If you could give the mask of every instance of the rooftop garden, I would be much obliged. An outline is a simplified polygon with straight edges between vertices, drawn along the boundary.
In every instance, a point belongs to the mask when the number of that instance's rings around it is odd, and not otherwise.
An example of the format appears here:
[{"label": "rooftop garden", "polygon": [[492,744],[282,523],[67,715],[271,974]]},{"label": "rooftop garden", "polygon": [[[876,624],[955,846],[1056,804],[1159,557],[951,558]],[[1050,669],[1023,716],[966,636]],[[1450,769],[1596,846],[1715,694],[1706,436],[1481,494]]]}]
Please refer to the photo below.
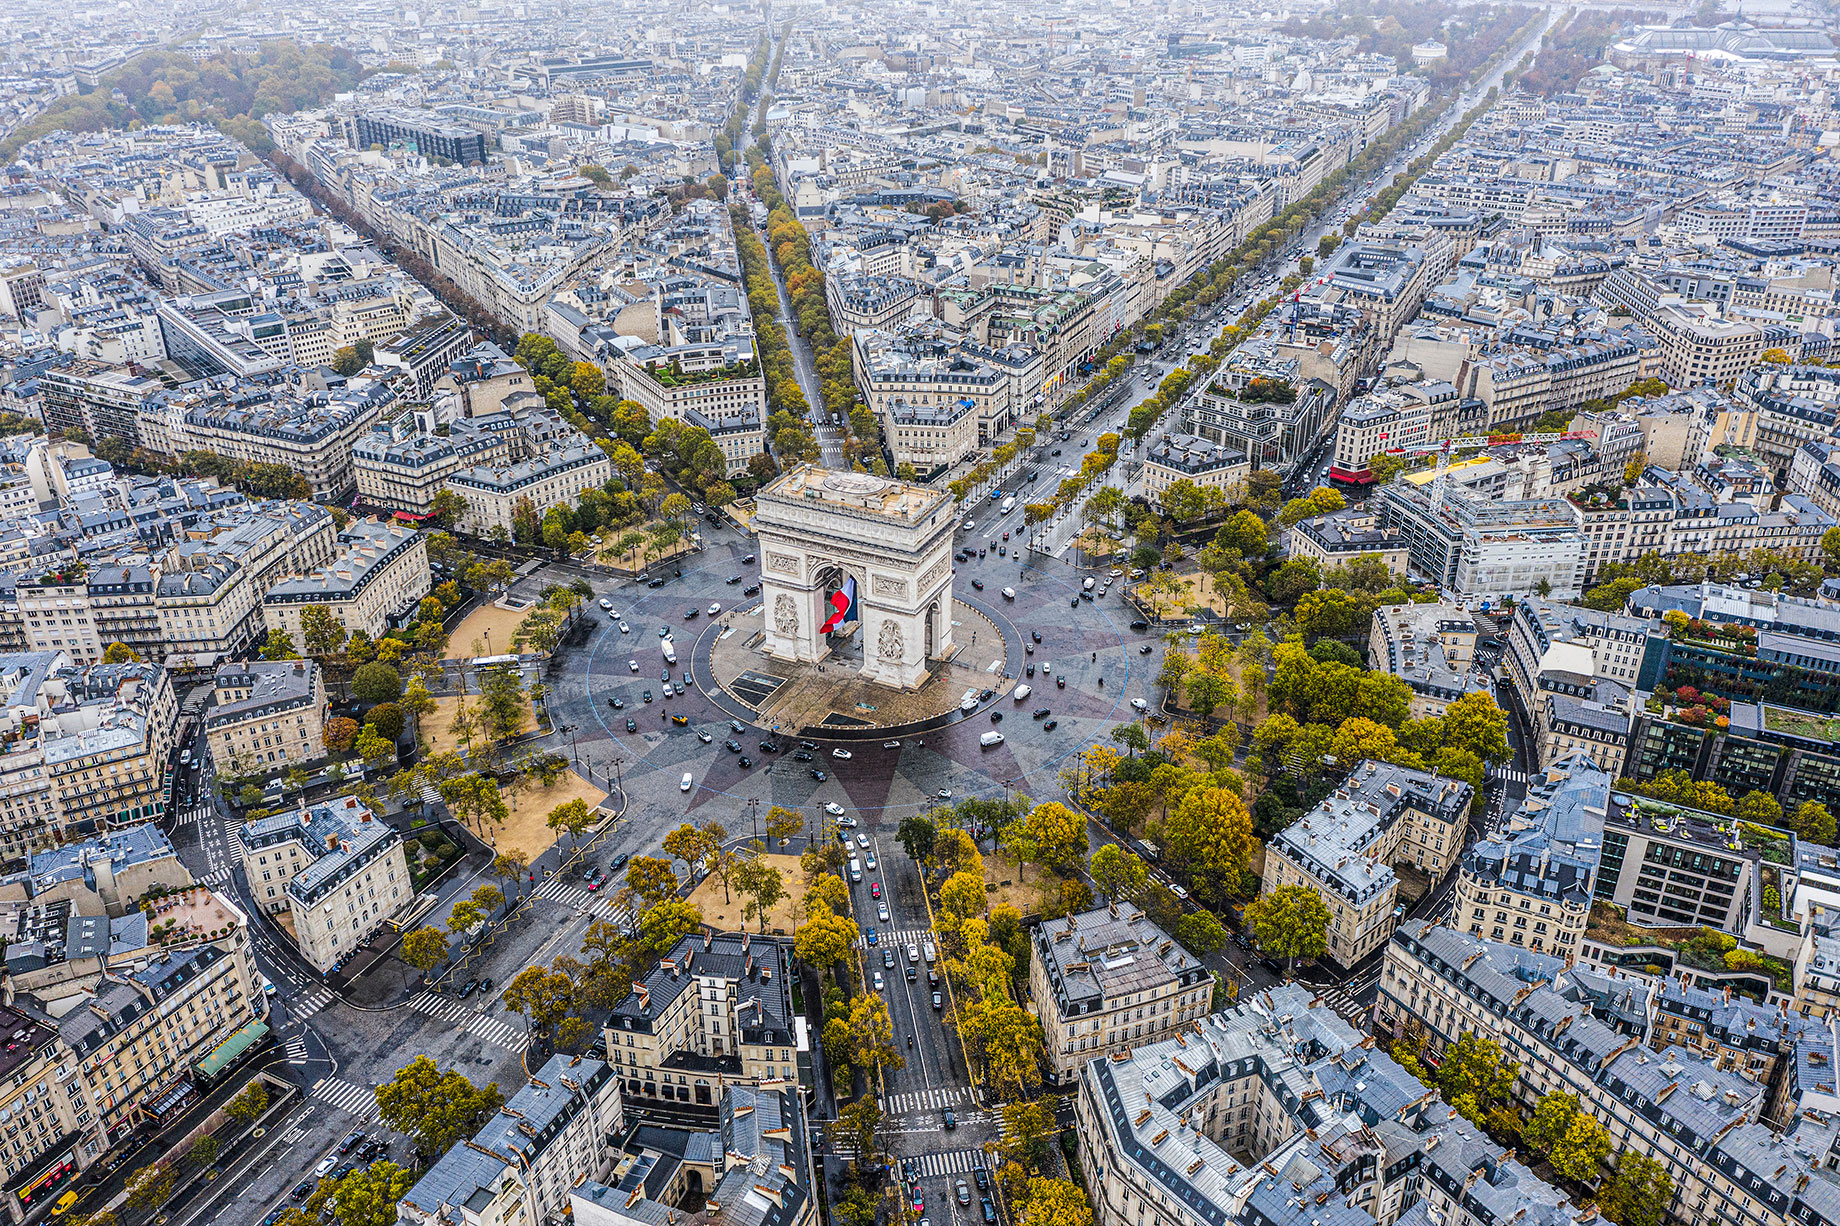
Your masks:
[{"label": "rooftop garden", "polygon": [[1216,382],[1211,390],[1221,395],[1247,403],[1263,403],[1290,404],[1295,401],[1297,393],[1294,385],[1287,380],[1255,377],[1239,388],[1234,388],[1223,380]]},{"label": "rooftop garden", "polygon": [[1840,743],[1840,717],[1832,716],[1780,707],[1764,706],[1763,711],[1765,729],[1771,731],[1831,743]]},{"label": "rooftop garden", "polygon": [[1697,618],[1688,618],[1684,624],[1675,623],[1674,639],[1679,642],[1693,643],[1722,651],[1754,656],[1756,652],[1757,630],[1753,627],[1736,624],[1710,622]]},{"label": "rooftop garden", "polygon": [[654,381],[664,387],[694,386],[754,377],[759,373],[758,364],[751,360],[731,363],[721,367],[691,372],[684,371],[677,360],[673,359],[668,365],[651,365],[644,368]]},{"label": "rooftop garden", "polygon": [[1587,938],[1607,946],[1627,948],[1652,947],[1670,950],[1681,965],[1712,973],[1753,971],[1768,977],[1779,992],[1793,991],[1793,969],[1784,959],[1749,948],[1740,948],[1738,940],[1729,934],[1709,927],[1649,928],[1629,922],[1622,907],[1601,900],[1594,902],[1587,923]]},{"label": "rooftop garden", "polygon": [[1627,503],[1622,494],[1622,487],[1618,485],[1594,484],[1568,494],[1568,498],[1574,505],[1586,510],[1621,510],[1627,508]]}]

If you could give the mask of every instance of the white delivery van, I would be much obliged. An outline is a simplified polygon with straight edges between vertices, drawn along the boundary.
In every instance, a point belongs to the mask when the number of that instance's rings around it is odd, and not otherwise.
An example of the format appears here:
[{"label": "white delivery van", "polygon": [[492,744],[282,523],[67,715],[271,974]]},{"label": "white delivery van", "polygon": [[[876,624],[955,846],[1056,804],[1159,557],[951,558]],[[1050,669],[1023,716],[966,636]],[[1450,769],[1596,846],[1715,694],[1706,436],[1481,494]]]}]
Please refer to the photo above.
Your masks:
[{"label": "white delivery van", "polygon": [[991,731],[980,735],[980,745],[984,748],[990,748],[1002,744],[1005,738],[1000,732]]},{"label": "white delivery van", "polygon": [[1083,583],[1083,590],[1091,591],[1095,585],[1095,580],[1091,577],[1087,577]]},{"label": "white delivery van", "polygon": [[1026,684],[1017,687],[1014,692],[1013,697],[1016,702],[1021,702],[1027,699],[1032,692],[1032,687]]},{"label": "white delivery van", "polygon": [[848,867],[851,881],[859,883],[862,879],[861,863],[859,858],[853,856],[850,858]]},{"label": "white delivery van", "polygon": [[1016,599],[1016,593],[1014,589],[1010,587],[1006,587],[1002,589],[1002,596],[1007,600],[1012,601]]},{"label": "white delivery van", "polygon": [[1016,500],[1013,495],[1005,498],[1001,504],[999,509],[999,513],[1005,515],[1012,511],[1016,504]]}]

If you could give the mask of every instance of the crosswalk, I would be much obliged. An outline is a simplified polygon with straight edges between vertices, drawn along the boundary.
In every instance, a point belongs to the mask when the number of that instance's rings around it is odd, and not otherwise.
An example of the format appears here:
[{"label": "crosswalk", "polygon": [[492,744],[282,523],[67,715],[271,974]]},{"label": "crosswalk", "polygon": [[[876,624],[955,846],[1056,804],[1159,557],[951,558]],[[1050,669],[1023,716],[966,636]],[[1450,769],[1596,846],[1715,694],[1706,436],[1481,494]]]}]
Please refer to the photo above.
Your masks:
[{"label": "crosswalk", "polygon": [[310,1017],[332,1004],[335,998],[331,991],[322,987],[314,987],[303,991],[297,991],[287,994],[287,1004],[289,1012],[296,1020]]},{"label": "crosswalk", "polygon": [[294,1065],[306,1063],[308,1059],[308,1055],[304,1037],[297,1036],[288,1040],[285,1046],[285,1050],[289,1064]]},{"label": "crosswalk", "polygon": [[194,879],[198,884],[214,887],[228,882],[232,875],[230,868],[226,864],[204,874],[196,875]]},{"label": "crosswalk", "polygon": [[957,1087],[944,1087],[900,1093],[878,1098],[878,1105],[884,1113],[896,1115],[925,1110],[936,1110],[957,1105],[967,1100],[968,1096],[964,1089]]},{"label": "crosswalk", "polygon": [[457,1025],[481,1039],[514,1052],[522,1052],[528,1048],[531,1040],[527,1032],[520,1026],[477,1009],[473,1004],[429,991],[422,991],[408,1001],[411,1008],[428,1016]]},{"label": "crosswalk", "polygon": [[[932,938],[931,930],[923,928],[886,930],[876,927],[877,935],[876,949],[882,946],[897,948],[897,952],[903,951],[908,944],[920,946]],[[866,934],[858,940],[862,948],[870,948]]]},{"label": "crosswalk", "polygon": [[349,1082],[335,1077],[327,1077],[316,1082],[309,1092],[311,1096],[349,1114],[364,1119],[378,1118],[378,1112],[374,1088]]},{"label": "crosswalk", "polygon": [[173,825],[174,829],[200,823],[204,817],[213,812],[210,805],[195,805],[181,812],[174,818]]},{"label": "crosswalk", "polygon": [[921,1178],[968,1174],[981,1167],[987,1167],[990,1158],[981,1149],[969,1148],[936,1153],[930,1153],[905,1157],[900,1160],[903,1164],[911,1161],[916,1167]]},{"label": "crosswalk", "polygon": [[1334,987],[1323,992],[1321,998],[1333,1011],[1347,1021],[1352,1021],[1361,1015],[1366,1007],[1343,987]]},{"label": "crosswalk", "polygon": [[1489,772],[1490,778],[1525,785],[1529,779],[1528,773],[1510,768],[1495,767]]},{"label": "crosswalk", "polygon": [[637,920],[629,907],[617,905],[611,896],[590,892],[559,877],[550,877],[536,892],[536,897],[560,902],[565,906],[585,911],[594,916],[612,923],[621,928],[630,928]]}]

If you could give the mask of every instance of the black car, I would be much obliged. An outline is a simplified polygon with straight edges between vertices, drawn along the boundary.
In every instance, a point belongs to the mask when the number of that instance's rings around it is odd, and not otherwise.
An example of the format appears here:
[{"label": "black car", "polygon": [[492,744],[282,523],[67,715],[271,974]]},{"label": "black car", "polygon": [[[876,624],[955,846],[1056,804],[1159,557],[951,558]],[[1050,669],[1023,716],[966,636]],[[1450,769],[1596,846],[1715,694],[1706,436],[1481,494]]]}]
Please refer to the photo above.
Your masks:
[{"label": "black car", "polygon": [[1146,643],[1141,646],[1139,650],[1139,655],[1148,655],[1152,653],[1154,649],[1152,644]]},{"label": "black car", "polygon": [[478,978],[474,978],[467,980],[458,996],[463,1000],[468,998],[479,988],[480,982]]},{"label": "black car", "polygon": [[1037,720],[1044,719],[1050,714],[1050,710],[1045,707],[1035,709],[1032,713],[1032,718]]},{"label": "black car", "polygon": [[354,1130],[345,1137],[340,1144],[339,1151],[340,1155],[348,1154],[354,1149],[368,1140],[367,1134],[361,1130]]},{"label": "black car", "polygon": [[725,747],[732,753],[741,753],[741,745],[732,738],[725,741]]},{"label": "black car", "polygon": [[980,1199],[984,1223],[991,1224],[997,1222],[997,1217],[991,1197],[985,1196]]},{"label": "black car", "polygon": [[290,1198],[294,1200],[302,1200],[311,1195],[317,1186],[317,1180],[311,1179],[306,1179],[297,1184],[290,1192]]},{"label": "black car", "polygon": [[781,751],[781,745],[776,739],[770,738],[759,742],[759,748],[762,752],[771,753],[776,753]]},{"label": "black car", "polygon": [[1077,608],[1080,602],[1077,596],[1070,599],[1070,607]]},{"label": "black car", "polygon": [[821,769],[813,768],[809,771],[812,778],[820,782],[827,781],[828,777],[827,773]]},{"label": "black car", "polygon": [[744,597],[751,597],[760,593],[761,589],[761,585],[757,584],[747,586],[743,590]]},{"label": "black car", "polygon": [[990,689],[985,689],[980,692],[979,701],[989,701],[994,695],[994,691]]},{"label": "black car", "polygon": [[653,697],[652,692],[648,689],[642,691],[642,699],[645,704],[651,704],[653,701]]},{"label": "black car", "polygon": [[743,576],[739,575],[735,575],[728,578],[725,582],[728,585],[735,585],[740,584],[743,580]]},{"label": "black car", "polygon": [[1049,719],[1042,724],[1044,731],[1050,731],[1057,727],[1057,720]]},{"label": "black car", "polygon": [[793,756],[793,760],[800,762],[809,762],[813,760],[813,755],[803,750],[799,750]]},{"label": "black car", "polygon": [[1036,671],[1036,667],[1034,663],[1029,663],[1025,669],[1025,674],[1027,677],[1034,678]]},{"label": "black car", "polygon": [[980,549],[978,552],[978,557],[981,559],[985,558],[987,551],[986,549]]},{"label": "black car", "polygon": [[1130,623],[1130,629],[1139,632],[1145,631],[1149,629],[1149,623],[1145,620],[1135,620]]},{"label": "black car", "polygon": [[801,750],[814,751],[820,747],[817,744],[808,740],[802,740],[798,743]]},{"label": "black car", "polygon": [[1031,638],[1034,643],[1039,644],[1043,641],[1040,633],[1036,631],[1031,631]]},{"label": "black car", "polygon": [[990,720],[993,724],[1002,722],[1003,712],[993,710],[990,714]]},{"label": "black car", "polygon": [[637,731],[637,725],[635,720],[631,717],[627,717],[625,724],[627,733],[633,733]]},{"label": "black car", "polygon": [[700,609],[693,607],[685,612],[683,620],[687,621],[696,619],[700,613]]},{"label": "black car", "polygon": [[976,590],[982,591],[985,587],[984,583],[980,580],[974,579],[972,581],[972,587]]},{"label": "black car", "polygon": [[986,1170],[981,1166],[974,1169],[973,1175],[976,1185],[980,1192],[987,1191],[989,1186],[988,1176]]},{"label": "black car", "polygon": [[655,589],[662,587],[666,581],[663,577],[660,577],[650,579],[647,585],[648,588]]},{"label": "black car", "polygon": [[749,768],[753,764],[751,758],[744,754],[739,759],[739,765],[744,768]]},{"label": "black car", "polygon": [[744,565],[753,563],[756,559],[756,555],[752,553],[745,554],[741,560]]},{"label": "black car", "polygon": [[621,853],[615,857],[610,863],[610,867],[613,871],[617,871],[624,867],[629,861],[629,855],[625,853]]}]

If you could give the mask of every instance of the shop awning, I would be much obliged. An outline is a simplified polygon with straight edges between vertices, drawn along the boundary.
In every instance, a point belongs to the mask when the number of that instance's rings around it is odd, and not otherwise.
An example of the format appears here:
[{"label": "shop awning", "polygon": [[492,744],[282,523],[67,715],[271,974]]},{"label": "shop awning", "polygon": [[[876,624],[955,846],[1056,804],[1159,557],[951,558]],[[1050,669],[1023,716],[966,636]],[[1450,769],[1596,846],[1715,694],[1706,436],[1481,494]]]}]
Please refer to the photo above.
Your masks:
[{"label": "shop awning", "polygon": [[206,1078],[216,1076],[245,1052],[268,1036],[270,1029],[268,1023],[262,1020],[255,1020],[245,1025],[222,1042],[197,1063],[198,1073]]}]

